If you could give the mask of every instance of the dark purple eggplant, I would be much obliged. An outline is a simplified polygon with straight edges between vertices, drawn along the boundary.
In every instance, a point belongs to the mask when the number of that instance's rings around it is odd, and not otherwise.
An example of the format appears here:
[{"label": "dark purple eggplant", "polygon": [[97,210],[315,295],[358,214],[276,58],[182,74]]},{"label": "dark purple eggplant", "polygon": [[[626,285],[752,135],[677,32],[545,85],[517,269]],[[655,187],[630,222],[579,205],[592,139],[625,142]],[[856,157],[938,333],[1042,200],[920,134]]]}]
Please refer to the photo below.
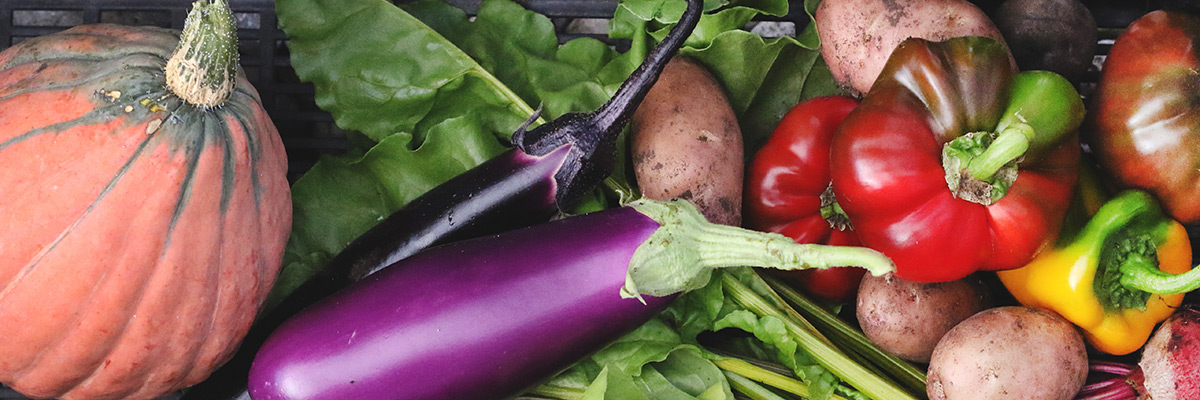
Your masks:
[{"label": "dark purple eggplant", "polygon": [[855,265],[879,274],[894,270],[890,259],[867,248],[798,244],[781,235],[709,223],[691,203],[642,200],[629,206],[559,219],[549,223],[430,248],[405,259],[304,310],[275,331],[260,350],[250,371],[250,393],[253,400],[350,399],[491,399],[517,396],[642,324],[665,308],[677,293],[706,285],[714,269],[747,265],[792,269]]},{"label": "dark purple eggplant", "polygon": [[350,284],[418,251],[433,245],[486,235],[544,222],[578,200],[608,177],[615,167],[617,138],[667,63],[696,25],[701,13],[702,0],[688,0],[688,7],[679,22],[663,40],[651,50],[643,62],[622,85],[610,100],[593,112],[566,114],[528,131],[524,125],[513,134],[513,148],[447,181],[405,205],[349,244],[311,278],[258,319],[231,360],[198,385],[189,388],[182,400],[247,400],[245,382],[250,362],[263,341],[279,324],[300,310]]}]

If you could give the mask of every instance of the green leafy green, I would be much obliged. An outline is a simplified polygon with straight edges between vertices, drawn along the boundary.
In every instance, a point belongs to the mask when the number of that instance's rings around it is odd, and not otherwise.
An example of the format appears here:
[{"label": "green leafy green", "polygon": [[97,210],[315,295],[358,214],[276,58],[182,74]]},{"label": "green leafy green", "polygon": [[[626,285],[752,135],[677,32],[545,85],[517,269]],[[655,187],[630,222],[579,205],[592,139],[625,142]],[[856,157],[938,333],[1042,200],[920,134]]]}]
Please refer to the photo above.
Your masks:
[{"label": "green leafy green", "polygon": [[333,115],[338,126],[363,133],[376,140],[401,132],[412,132],[436,109],[437,99],[447,90],[461,86],[468,75],[481,80],[484,88],[471,93],[484,97],[458,106],[464,109],[479,108],[481,117],[520,122],[534,111],[514,93],[463,51],[418,19],[383,0],[334,1],[330,0],[280,0],[276,7],[279,23],[290,39],[289,46],[298,77],[315,85],[317,105]]},{"label": "green leafy green", "polygon": [[507,1],[483,1],[475,21],[469,21],[464,12],[444,2],[424,0],[406,5],[403,9],[431,26],[530,104],[544,103],[543,116],[553,118],[568,112],[591,110],[607,100],[636,66],[601,41],[589,38],[573,40],[560,46],[552,22],[546,17],[527,10],[515,3]]},{"label": "green leafy green", "polygon": [[723,374],[706,356],[704,351],[695,345],[685,343],[673,328],[660,319],[654,319],[571,368],[540,388],[534,393],[551,393],[572,390],[587,393],[581,396],[587,399],[676,399],[685,400],[708,399],[733,399],[728,383]]},{"label": "green leafy green", "polygon": [[[788,369],[803,382],[811,398],[826,399],[837,393],[844,395],[857,395],[855,391],[841,385],[838,378],[820,365],[804,350],[776,317],[755,315],[727,296],[721,279],[714,279],[703,288],[680,295],[666,311],[653,320],[576,365],[534,393],[561,391],[569,387],[578,392],[586,390],[596,399],[625,399],[648,395],[652,398],[673,398],[663,393],[677,393],[678,385],[691,381],[709,382],[722,374],[713,361],[723,357],[711,352],[708,346],[712,340],[701,342],[701,334],[734,331],[744,332],[749,335],[723,338],[720,348],[748,358],[776,363]],[[723,270],[717,273],[732,275],[757,292],[771,291],[749,268]],[[689,358],[684,371],[663,365],[682,351],[695,352],[703,358]],[[612,388],[622,386],[626,380],[632,380],[637,387],[650,387],[654,389],[636,395]],[[691,382],[689,394],[695,396],[703,385]],[[664,384],[654,373],[663,373],[671,385]],[[719,381],[729,384],[727,377]],[[689,399],[699,397],[679,397]]]},{"label": "green leafy green", "polygon": [[591,110],[604,102],[632,70],[632,63],[597,39],[577,39],[559,47],[553,25],[544,17],[506,0],[485,0],[475,21],[468,20],[464,12],[443,2],[426,0],[408,4],[403,10],[383,0],[279,0],[276,5],[281,25],[287,34],[298,76],[315,85],[317,104],[333,115],[338,126],[369,138],[365,147],[343,156],[325,156],[293,185],[293,230],[285,252],[284,267],[265,308],[272,308],[352,240],[387,215],[429,189],[505,150],[503,142],[533,111],[529,104],[544,105],[545,116],[556,116],[566,112]]}]

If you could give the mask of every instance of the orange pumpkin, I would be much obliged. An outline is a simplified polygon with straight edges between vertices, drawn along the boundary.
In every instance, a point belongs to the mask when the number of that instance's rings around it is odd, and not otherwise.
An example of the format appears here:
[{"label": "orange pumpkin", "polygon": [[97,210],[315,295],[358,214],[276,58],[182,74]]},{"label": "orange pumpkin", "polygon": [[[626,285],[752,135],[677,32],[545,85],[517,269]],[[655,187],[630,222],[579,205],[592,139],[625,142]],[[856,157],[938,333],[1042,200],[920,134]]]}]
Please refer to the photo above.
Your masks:
[{"label": "orange pumpkin", "polygon": [[189,16],[181,41],[179,31],[109,25],[83,26],[19,43],[0,54],[0,381],[29,396],[74,399],[146,399],[201,381],[229,357],[247,331],[277,275],[292,217],[285,150],[255,91],[238,68],[232,15],[223,0],[199,1]]}]

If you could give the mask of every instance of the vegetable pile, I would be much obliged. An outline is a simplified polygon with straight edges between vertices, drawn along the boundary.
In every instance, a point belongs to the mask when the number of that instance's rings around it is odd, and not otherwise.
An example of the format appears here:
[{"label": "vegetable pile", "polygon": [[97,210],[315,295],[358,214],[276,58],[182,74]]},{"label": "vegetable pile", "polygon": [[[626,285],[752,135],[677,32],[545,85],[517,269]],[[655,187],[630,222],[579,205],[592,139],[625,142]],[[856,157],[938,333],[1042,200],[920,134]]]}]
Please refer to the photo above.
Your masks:
[{"label": "vegetable pile", "polygon": [[[0,177],[0,214],[7,216],[0,251],[0,382],[25,396],[73,399],[152,399],[172,392],[186,400],[413,399],[887,399],[1182,399],[1200,396],[1194,380],[1200,317],[1188,294],[1200,288],[1189,229],[1200,220],[1194,91],[1200,16],[1159,9],[1136,20],[1115,40],[1093,86],[1085,84],[1096,43],[1096,23],[1087,7],[1074,0],[1010,0],[984,7],[968,1],[780,0],[619,0],[607,27],[608,42],[586,37],[563,41],[553,20],[510,0],[483,0],[470,14],[442,0],[277,0],[275,7],[298,77],[316,87],[316,101],[347,133],[350,150],[323,158],[287,188],[283,144],[237,65],[230,9],[222,0],[199,0],[183,32],[96,24],[26,41],[0,53],[0,168],[21,172]],[[752,28],[790,17],[800,31],[779,36],[756,33]]]}]

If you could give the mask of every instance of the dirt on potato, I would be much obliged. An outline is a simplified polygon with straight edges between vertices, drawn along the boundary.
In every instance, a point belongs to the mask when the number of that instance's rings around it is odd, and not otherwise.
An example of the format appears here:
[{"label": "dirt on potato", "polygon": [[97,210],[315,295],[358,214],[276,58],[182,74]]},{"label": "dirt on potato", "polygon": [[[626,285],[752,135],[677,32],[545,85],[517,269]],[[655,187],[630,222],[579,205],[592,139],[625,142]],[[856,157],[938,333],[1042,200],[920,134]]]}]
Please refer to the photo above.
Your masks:
[{"label": "dirt on potato", "polygon": [[644,197],[661,200],[676,198],[684,199],[694,203],[711,222],[738,226],[741,221],[741,205],[744,168],[742,135],[735,116],[720,85],[703,66],[694,60],[677,56],[667,66],[634,115],[631,122],[632,142],[632,160],[637,181]]}]

